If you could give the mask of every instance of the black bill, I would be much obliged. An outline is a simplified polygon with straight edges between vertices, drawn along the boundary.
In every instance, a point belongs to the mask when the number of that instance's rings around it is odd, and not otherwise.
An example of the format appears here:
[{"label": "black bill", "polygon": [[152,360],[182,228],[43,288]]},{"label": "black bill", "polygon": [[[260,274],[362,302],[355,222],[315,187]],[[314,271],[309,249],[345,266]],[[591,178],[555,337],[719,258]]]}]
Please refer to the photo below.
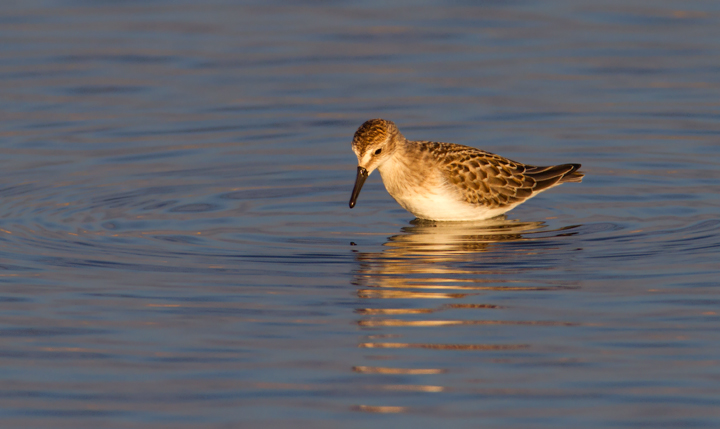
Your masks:
[{"label": "black bill", "polygon": [[362,167],[358,167],[357,171],[357,175],[354,187],[351,196],[349,203],[349,207],[352,208],[355,206],[358,196],[363,185],[369,174],[367,170]]}]

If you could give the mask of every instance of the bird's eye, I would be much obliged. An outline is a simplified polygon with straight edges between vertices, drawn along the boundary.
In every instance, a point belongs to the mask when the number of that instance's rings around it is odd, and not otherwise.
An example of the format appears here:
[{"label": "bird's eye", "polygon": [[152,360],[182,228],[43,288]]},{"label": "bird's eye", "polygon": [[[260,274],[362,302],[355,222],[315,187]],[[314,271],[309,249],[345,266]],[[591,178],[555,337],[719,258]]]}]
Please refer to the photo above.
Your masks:
[{"label": "bird's eye", "polygon": [[381,153],[382,149],[377,149],[374,153],[375,155],[379,155]]}]

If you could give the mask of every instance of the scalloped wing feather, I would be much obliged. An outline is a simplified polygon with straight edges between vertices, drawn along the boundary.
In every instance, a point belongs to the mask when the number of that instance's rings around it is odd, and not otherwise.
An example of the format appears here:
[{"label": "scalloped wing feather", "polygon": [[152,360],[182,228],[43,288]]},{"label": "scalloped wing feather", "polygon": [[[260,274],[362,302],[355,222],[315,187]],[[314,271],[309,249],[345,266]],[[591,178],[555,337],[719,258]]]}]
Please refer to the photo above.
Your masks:
[{"label": "scalloped wing feather", "polygon": [[580,164],[568,164],[544,167],[529,166],[494,154],[471,147],[449,143],[427,142],[417,142],[425,150],[438,160],[444,178],[460,195],[466,202],[491,208],[512,207],[536,195],[540,192],[565,182],[581,182],[583,174],[576,171],[580,168]]}]

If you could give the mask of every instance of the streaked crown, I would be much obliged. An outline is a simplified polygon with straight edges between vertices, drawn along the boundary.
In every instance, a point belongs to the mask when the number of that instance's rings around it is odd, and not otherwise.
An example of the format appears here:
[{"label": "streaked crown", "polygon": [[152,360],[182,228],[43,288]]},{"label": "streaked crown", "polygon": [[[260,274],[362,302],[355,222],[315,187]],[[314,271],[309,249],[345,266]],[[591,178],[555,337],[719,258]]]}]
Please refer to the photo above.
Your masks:
[{"label": "streaked crown", "polygon": [[355,133],[352,144],[353,149],[357,154],[362,154],[366,151],[368,147],[375,146],[395,137],[399,132],[395,124],[391,121],[380,119],[371,119],[362,124]]}]

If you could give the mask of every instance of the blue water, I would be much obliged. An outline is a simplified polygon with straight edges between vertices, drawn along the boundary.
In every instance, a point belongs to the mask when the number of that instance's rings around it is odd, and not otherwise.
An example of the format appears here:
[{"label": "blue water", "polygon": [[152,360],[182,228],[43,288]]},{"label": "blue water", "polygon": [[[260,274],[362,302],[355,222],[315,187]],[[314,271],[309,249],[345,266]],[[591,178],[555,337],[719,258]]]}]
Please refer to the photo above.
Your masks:
[{"label": "blue water", "polygon": [[[4,428],[446,427],[527,428],[717,428],[720,419],[720,4],[696,1],[339,2],[103,2],[9,1],[0,6],[0,424]],[[362,121],[378,117],[393,120],[409,139],[446,141],[474,146],[529,164],[582,163],[585,180],[548,191],[489,223],[455,224],[418,222],[391,199],[376,174],[370,177],[354,210],[347,207],[357,164],[349,142]]]}]

